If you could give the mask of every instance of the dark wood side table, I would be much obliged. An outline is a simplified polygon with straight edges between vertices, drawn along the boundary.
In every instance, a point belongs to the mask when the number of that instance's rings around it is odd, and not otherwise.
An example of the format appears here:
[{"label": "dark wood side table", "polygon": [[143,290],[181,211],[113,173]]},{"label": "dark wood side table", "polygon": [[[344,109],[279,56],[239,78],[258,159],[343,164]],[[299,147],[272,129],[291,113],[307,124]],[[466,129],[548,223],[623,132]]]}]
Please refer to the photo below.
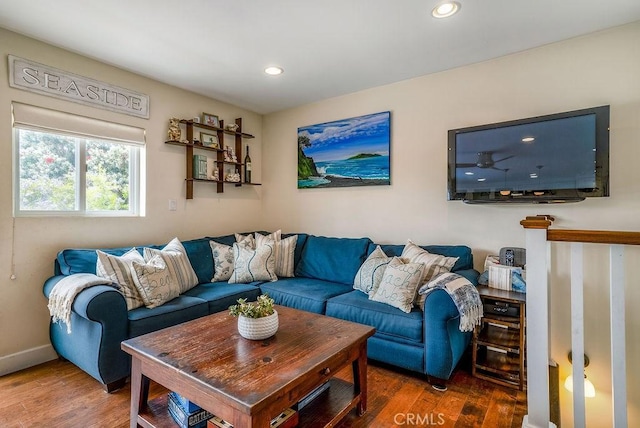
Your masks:
[{"label": "dark wood side table", "polygon": [[473,336],[472,349],[472,372],[473,376],[494,382],[499,384],[524,390],[526,386],[525,348],[526,340],[526,294],[483,286],[477,286],[483,303],[484,315],[480,325],[475,328]]}]

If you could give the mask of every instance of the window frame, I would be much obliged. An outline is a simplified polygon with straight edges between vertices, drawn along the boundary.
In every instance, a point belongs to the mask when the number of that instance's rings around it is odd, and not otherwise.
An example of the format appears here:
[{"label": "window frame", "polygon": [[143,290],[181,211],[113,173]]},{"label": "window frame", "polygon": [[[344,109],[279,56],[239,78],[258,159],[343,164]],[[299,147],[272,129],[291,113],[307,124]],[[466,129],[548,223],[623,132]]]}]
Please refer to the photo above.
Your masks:
[{"label": "window frame", "polygon": [[[66,130],[58,130],[46,125],[47,117],[43,121],[45,126],[38,126],[37,119],[39,110],[45,115],[49,113],[55,116],[68,117],[73,121],[77,119],[89,123],[95,122],[100,130],[109,129],[110,124],[126,131],[127,125],[113,124],[96,119],[25,105],[20,106],[35,111],[36,120],[30,119],[26,121],[17,121],[14,114],[12,125],[13,203],[13,213],[15,217],[139,217],[144,216],[144,177],[146,152],[145,133],[143,129],[131,127],[134,132],[143,136],[142,141],[127,141],[120,138],[113,138],[108,135],[91,135],[85,132],[77,132]],[[26,210],[21,208],[20,193],[21,178],[20,169],[20,130],[25,130],[76,138],[81,141],[76,142],[75,172],[75,196],[77,209],[71,210]],[[103,210],[99,211],[87,210],[86,203],[86,194],[87,188],[86,175],[87,161],[86,157],[88,141],[97,141],[116,144],[127,147],[129,152],[129,205],[127,210]],[[20,103],[12,103],[13,108]]]}]

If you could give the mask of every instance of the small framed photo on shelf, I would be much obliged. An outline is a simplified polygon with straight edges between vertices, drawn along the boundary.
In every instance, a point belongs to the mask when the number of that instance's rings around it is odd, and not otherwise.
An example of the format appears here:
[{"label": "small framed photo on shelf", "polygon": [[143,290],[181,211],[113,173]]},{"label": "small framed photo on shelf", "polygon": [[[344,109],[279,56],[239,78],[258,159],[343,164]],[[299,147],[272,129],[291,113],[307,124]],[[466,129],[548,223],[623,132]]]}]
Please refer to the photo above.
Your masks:
[{"label": "small framed photo on shelf", "polygon": [[209,114],[203,112],[202,117],[202,123],[206,125],[217,127],[221,126],[220,125],[219,117],[216,115]]},{"label": "small framed photo on shelf", "polygon": [[202,144],[203,145],[207,147],[218,148],[216,149],[220,148],[218,139],[217,135],[201,132],[200,135],[200,140]]}]

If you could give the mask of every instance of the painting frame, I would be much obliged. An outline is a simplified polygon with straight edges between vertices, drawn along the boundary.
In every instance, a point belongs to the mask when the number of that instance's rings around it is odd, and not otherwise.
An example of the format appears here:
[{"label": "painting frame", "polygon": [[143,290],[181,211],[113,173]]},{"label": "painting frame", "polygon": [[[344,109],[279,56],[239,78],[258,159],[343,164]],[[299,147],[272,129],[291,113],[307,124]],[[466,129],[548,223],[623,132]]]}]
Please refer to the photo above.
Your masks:
[{"label": "painting frame", "polygon": [[220,127],[220,121],[219,116],[203,112],[202,115],[202,124],[218,128]]},{"label": "painting frame", "polygon": [[200,141],[203,146],[219,149],[220,147],[218,136],[215,134],[211,134],[203,132],[200,132]]},{"label": "painting frame", "polygon": [[298,189],[391,185],[391,111],[375,113],[300,127],[298,129]]}]

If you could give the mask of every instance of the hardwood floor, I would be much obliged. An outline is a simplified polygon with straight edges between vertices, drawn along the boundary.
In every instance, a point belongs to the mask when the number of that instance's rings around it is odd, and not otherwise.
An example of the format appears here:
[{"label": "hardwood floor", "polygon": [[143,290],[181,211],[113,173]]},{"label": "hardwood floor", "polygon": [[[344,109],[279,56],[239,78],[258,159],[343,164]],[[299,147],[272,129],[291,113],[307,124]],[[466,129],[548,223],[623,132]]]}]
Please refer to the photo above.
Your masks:
[{"label": "hardwood floor", "polygon": [[[368,411],[363,417],[357,417],[353,411],[340,423],[339,428],[385,427],[404,426],[481,427],[520,427],[526,410],[526,393],[507,388],[472,377],[464,361],[448,384],[449,389],[445,392],[436,391],[419,375],[372,363],[368,366]],[[96,381],[69,362],[56,360],[19,372],[0,377],[0,427],[88,427],[124,428],[129,426],[129,408],[130,398],[129,383],[125,388],[108,395]],[[150,398],[167,393],[165,389],[152,383]],[[348,370],[338,373],[339,377],[350,380],[351,374]]]}]

